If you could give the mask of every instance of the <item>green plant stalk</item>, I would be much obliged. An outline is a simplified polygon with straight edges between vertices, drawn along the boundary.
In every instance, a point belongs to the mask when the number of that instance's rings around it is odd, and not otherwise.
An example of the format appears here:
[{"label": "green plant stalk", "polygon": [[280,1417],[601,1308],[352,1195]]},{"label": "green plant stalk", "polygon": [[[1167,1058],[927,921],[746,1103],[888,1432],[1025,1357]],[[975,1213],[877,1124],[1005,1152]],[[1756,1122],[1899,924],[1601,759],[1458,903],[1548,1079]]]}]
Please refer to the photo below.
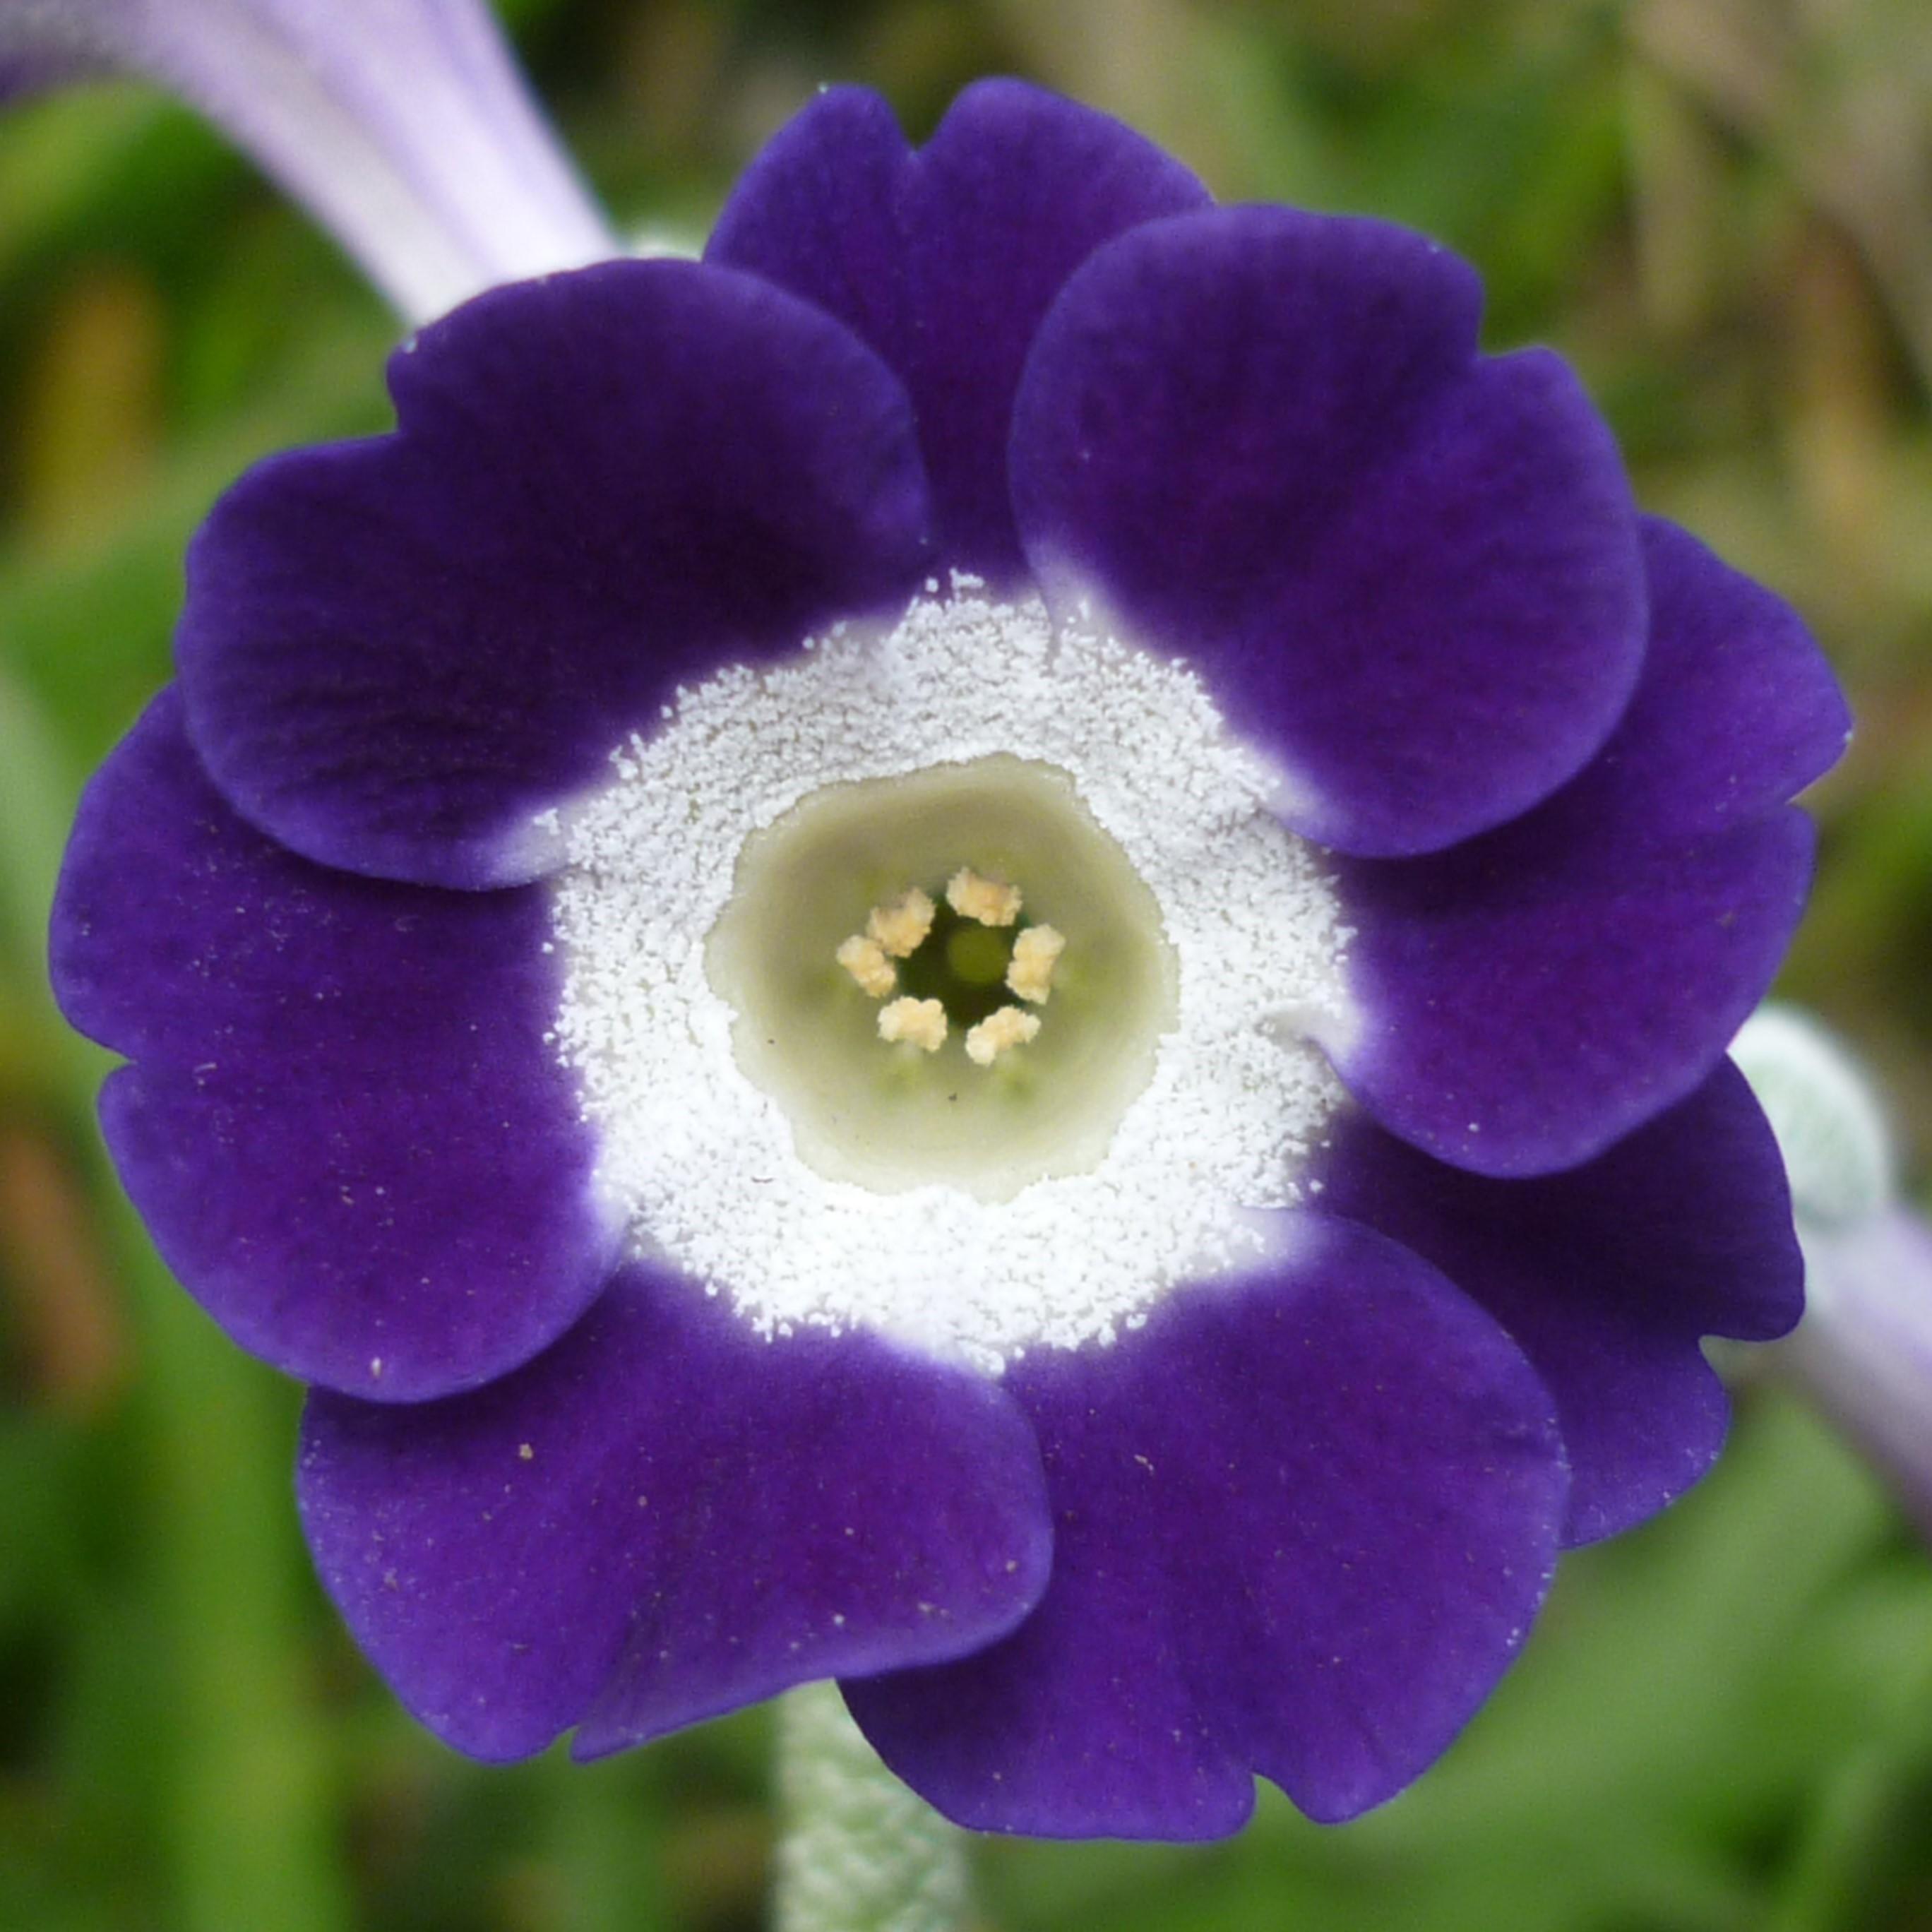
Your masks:
[{"label": "green plant stalk", "polygon": [[970,1888],[966,1834],[946,1822],[889,1772],[848,1714],[836,1685],[812,1684],[790,1693],[779,1704],[776,1740],[780,1828],[775,1870],[772,1924],[776,1932],[963,1932],[968,1922]]}]

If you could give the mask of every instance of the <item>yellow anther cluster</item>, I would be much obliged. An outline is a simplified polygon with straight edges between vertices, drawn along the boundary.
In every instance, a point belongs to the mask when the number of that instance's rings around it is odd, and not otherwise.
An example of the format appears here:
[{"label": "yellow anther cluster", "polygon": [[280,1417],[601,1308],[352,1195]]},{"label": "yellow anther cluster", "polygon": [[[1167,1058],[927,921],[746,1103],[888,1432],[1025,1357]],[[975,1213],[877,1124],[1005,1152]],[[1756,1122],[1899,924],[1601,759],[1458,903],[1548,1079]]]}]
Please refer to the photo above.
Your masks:
[{"label": "yellow anther cluster", "polygon": [[1050,995],[1055,968],[1066,944],[1064,935],[1050,925],[1040,924],[1026,929],[1017,936],[1004,982],[1018,998],[1036,1004],[1046,1004]]},{"label": "yellow anther cluster", "polygon": [[938,1000],[902,997],[882,1007],[877,1018],[880,1038],[888,1042],[908,1042],[929,1053],[937,1051],[946,1038],[948,1027],[944,1007]]},{"label": "yellow anther cluster", "polygon": [[874,938],[856,934],[842,943],[835,956],[837,963],[850,974],[862,990],[872,998],[884,998],[896,985],[896,973],[882,946]]},{"label": "yellow anther cluster", "polygon": [[867,936],[895,959],[908,958],[922,944],[932,929],[936,909],[932,899],[922,890],[914,886],[887,904],[872,908],[868,916]]},{"label": "yellow anther cluster", "polygon": [[1002,1053],[1032,1040],[1040,1030],[1041,1022],[1037,1016],[1014,1006],[1004,1006],[968,1030],[964,1042],[966,1054],[977,1065],[990,1067]]},{"label": "yellow anther cluster", "polygon": [[946,889],[947,902],[960,916],[989,926],[1004,927],[1014,924],[1022,904],[1022,896],[1019,888],[982,877],[968,867],[962,867],[949,881]]},{"label": "yellow anther cluster", "polygon": [[[899,983],[893,961],[909,958],[931,934],[938,909],[928,894],[914,887],[868,911],[865,933],[849,937],[836,948],[835,959],[866,995],[884,1001]],[[1004,980],[1016,998],[1038,1005],[1048,1000],[1065,938],[1055,928],[1042,923],[1016,935]],[[960,916],[994,928],[1010,926],[1016,921],[1023,898],[1018,888],[961,867],[945,888],[947,902]],[[878,1016],[878,1034],[885,1042],[908,1042],[928,1053],[935,1052],[948,1037],[949,1022],[943,1002],[902,995],[883,1005]],[[990,1068],[1003,1053],[1031,1041],[1040,1030],[1040,1018],[1018,1006],[1009,1004],[968,1030],[964,1051],[976,1065]]]}]

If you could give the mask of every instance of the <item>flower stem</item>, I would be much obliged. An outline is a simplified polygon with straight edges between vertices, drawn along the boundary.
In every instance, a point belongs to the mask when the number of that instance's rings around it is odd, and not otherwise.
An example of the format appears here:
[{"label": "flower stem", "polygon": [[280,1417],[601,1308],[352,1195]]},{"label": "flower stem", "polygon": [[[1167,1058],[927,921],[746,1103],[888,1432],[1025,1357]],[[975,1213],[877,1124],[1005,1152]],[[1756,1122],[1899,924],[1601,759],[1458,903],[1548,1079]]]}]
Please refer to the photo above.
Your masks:
[{"label": "flower stem", "polygon": [[967,1923],[969,1886],[965,1834],[944,1820],[889,1773],[850,1719],[836,1684],[818,1682],[790,1692],[779,1702],[777,1742],[781,1832],[776,1858],[772,1924],[776,1932],[960,1932]]}]

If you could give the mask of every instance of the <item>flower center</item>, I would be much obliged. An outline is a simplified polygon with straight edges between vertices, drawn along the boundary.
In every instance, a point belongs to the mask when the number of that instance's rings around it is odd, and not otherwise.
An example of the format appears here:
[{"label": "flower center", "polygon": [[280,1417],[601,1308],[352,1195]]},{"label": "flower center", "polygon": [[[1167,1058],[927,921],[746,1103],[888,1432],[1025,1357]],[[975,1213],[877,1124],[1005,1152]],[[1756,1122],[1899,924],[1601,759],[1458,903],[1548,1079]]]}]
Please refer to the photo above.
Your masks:
[{"label": "flower center", "polygon": [[628,1214],[638,1252],[682,1268],[766,1335],[862,1325],[994,1372],[1024,1349],[1104,1344],[1178,1283],[1256,1266],[1268,1239],[1253,1211],[1292,1205],[1342,1090],[1310,1035],[1351,1024],[1335,897],[1318,857],[1268,813],[1272,775],[1230,736],[1196,677],[1081,622],[1057,628],[1036,601],[1003,604],[964,578],[915,599],[896,625],[836,630],[772,668],[729,668],[680,695],[658,727],[614,750],[609,782],[532,828],[562,849],[551,890],[561,979],[554,1042],[599,1139],[599,1178]]},{"label": "flower center", "polygon": [[707,940],[705,967],[713,988],[734,1011],[733,1048],[746,1075],[784,1108],[800,1157],[826,1178],[889,1192],[941,1182],[989,1201],[1010,1199],[1034,1181],[1096,1168],[1128,1106],[1152,1076],[1158,1040],[1177,1016],[1177,968],[1153,893],[1084,805],[1065,771],[1004,754],[819,789],[746,842],[730,898]]}]

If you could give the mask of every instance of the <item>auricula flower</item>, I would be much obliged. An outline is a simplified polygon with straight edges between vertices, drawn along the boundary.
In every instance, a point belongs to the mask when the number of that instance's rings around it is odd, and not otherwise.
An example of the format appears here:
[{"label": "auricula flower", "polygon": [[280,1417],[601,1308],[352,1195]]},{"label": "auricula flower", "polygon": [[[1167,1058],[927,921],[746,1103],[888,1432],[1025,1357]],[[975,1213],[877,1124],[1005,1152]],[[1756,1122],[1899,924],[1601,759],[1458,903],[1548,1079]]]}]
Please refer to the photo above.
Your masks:
[{"label": "auricula flower", "polygon": [[1870,1074],[1822,1025],[1798,1009],[1772,1004],[1755,1013],[1734,1044],[1734,1056],[1763,1103],[1784,1156],[1808,1278],[1804,1319],[1772,1355],[1772,1362],[1883,1472],[1921,1532],[1932,1538],[1932,1224],[1901,1193],[1892,1135]]},{"label": "auricula flower", "polygon": [[1384,222],[1214,204],[1186,171],[1114,122],[1028,86],[975,86],[917,152],[868,93],[823,94],[751,166],[698,262],[615,261],[493,289],[421,330],[393,361],[394,433],[266,462],[218,505],[190,553],[178,673],[86,794],[55,914],[55,977],[74,1022],[128,1058],[104,1094],[105,1131],[126,1185],[182,1280],[238,1342],[313,1385],[300,1452],[301,1514],[325,1584],[401,1699],[458,1749],[509,1759],[571,1731],[587,1756],[829,1676],[890,1766],[952,1818],[994,1830],[1196,1838],[1238,1828],[1262,1774],[1317,1819],[1344,1819],[1398,1791],[1448,1745],[1523,1642],[1561,1550],[1642,1520],[1706,1468],[1724,1421],[1700,1336],[1778,1335],[1798,1313],[1800,1270],[1777,1148],[1724,1046],[1763,992],[1800,908],[1811,837],[1787,802],[1843,746],[1841,700],[1793,614],[1676,528],[1638,516],[1607,431],[1555,356],[1481,354],[1477,279],[1445,250]]},{"label": "auricula flower", "polygon": [[482,0],[0,0],[0,98],[76,71],[129,70],[153,77],[219,124],[311,211],[406,316],[425,320],[490,284],[593,260],[614,252],[610,235],[533,107]]}]

